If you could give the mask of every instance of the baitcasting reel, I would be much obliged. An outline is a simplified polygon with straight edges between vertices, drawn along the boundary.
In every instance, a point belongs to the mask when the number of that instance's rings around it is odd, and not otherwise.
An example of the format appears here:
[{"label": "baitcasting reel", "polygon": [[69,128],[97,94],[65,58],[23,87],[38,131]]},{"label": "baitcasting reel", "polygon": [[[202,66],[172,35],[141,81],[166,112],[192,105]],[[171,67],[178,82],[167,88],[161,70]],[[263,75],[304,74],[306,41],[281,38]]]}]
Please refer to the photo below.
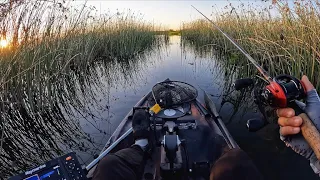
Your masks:
[{"label": "baitcasting reel", "polygon": [[[281,75],[274,77],[272,82],[263,88],[262,89],[254,88],[254,95],[255,103],[257,104],[260,111],[263,115],[265,119],[249,119],[247,122],[247,128],[251,131],[256,131],[264,127],[267,123],[266,119],[267,119],[265,111],[262,105],[278,108],[288,107],[296,101],[294,100],[300,100],[306,97],[306,91],[304,86],[301,81],[296,78],[289,75]],[[247,78],[237,80],[234,84],[236,90],[240,90],[247,87],[254,85],[254,80]]]},{"label": "baitcasting reel", "polygon": [[260,99],[267,105],[278,108],[288,107],[290,103],[296,100],[300,100],[306,97],[306,91],[304,86],[301,82],[301,81],[296,78],[289,75],[281,75],[274,77],[273,82],[272,82],[268,85],[266,87],[261,93],[262,98]]}]

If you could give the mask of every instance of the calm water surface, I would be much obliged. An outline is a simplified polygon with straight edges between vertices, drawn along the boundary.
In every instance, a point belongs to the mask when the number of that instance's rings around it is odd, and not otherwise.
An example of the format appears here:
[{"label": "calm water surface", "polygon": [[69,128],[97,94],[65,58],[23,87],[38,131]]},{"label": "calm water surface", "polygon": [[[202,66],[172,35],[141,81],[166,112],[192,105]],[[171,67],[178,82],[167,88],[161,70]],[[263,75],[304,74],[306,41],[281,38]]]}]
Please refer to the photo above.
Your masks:
[{"label": "calm water surface", "polygon": [[[81,84],[77,84],[79,91],[84,91],[88,94],[80,98],[81,106],[74,107],[72,103],[67,105],[71,107],[67,112],[64,106],[57,104],[61,118],[67,121],[62,123],[56,119],[50,127],[54,127],[57,134],[52,138],[43,137],[43,131],[36,131],[32,134],[23,135],[28,140],[23,143],[12,145],[8,142],[4,143],[2,151],[5,152],[0,161],[1,165],[0,174],[3,179],[22,168],[33,166],[56,156],[72,151],[77,153],[83,164],[87,164],[92,160],[94,155],[98,154],[112,133],[127,113],[144,94],[148,93],[154,84],[168,78],[175,80],[187,82],[199,89],[199,99],[202,100],[201,88],[212,95],[218,109],[232,135],[242,149],[247,152],[266,179],[288,179],[292,180],[299,179],[317,179],[306,160],[295,153],[290,149],[285,147],[278,137],[278,129],[276,125],[269,125],[255,134],[248,132],[245,125],[248,119],[260,116],[256,113],[256,108],[252,103],[251,93],[246,93],[247,97],[242,97],[241,93],[234,91],[231,85],[234,81],[235,71],[224,66],[223,57],[216,56],[213,52],[199,53],[190,46],[183,46],[179,36],[171,36],[169,40],[161,46],[149,51],[133,60],[104,63],[97,63],[90,69],[89,82],[85,81]],[[15,133],[19,133],[19,126],[9,130]],[[39,138],[31,138],[41,136],[43,140],[49,142],[41,144]],[[46,130],[46,123],[42,126],[36,128]],[[7,138],[15,142],[15,137]],[[26,159],[25,154],[32,154]],[[56,146],[47,147],[51,143]],[[29,143],[34,140],[38,143]]]}]

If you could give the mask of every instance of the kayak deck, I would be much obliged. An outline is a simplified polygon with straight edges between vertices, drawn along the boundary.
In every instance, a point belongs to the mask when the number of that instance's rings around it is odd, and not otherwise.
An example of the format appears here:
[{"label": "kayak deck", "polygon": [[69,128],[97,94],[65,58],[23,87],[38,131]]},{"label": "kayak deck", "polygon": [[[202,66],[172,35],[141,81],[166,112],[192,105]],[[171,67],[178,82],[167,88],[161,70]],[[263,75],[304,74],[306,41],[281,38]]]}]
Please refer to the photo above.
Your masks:
[{"label": "kayak deck", "polygon": [[[235,147],[236,144],[229,134],[219,118],[206,110],[203,105],[202,106],[198,100],[194,100],[189,103],[190,107],[189,112],[187,112],[182,116],[174,119],[159,117],[155,117],[157,143],[152,144],[158,144],[162,141],[164,136],[167,133],[162,130],[166,123],[173,123],[179,128],[178,132],[179,138],[184,142],[184,147],[181,154],[185,155],[183,158],[184,165],[188,170],[187,174],[197,173],[197,176],[206,179],[205,177],[209,177],[209,167],[220,157],[223,152]],[[161,145],[159,145],[153,149],[151,156],[148,160],[145,167],[145,173],[143,179],[161,179],[160,174],[161,149]],[[104,150],[110,146],[117,139],[131,128],[132,118],[132,110],[122,121],[106,145]],[[111,149],[110,153],[116,152],[119,150],[130,147],[135,142],[131,133],[121,141],[115,147]],[[135,106],[152,107],[153,103],[149,100],[153,98],[150,92],[140,100]],[[208,168],[200,173],[192,172],[198,166],[208,166]],[[87,177],[92,177],[95,168],[92,168],[88,173]],[[153,125],[151,122],[151,131],[153,131]]]}]

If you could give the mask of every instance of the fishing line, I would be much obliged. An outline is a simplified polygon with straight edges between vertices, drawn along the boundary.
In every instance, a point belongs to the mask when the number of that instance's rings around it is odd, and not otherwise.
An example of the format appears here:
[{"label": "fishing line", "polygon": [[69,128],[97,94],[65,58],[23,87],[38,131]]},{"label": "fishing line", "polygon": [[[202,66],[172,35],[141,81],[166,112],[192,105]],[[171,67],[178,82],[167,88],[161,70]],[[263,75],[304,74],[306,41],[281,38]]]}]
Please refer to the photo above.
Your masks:
[{"label": "fishing line", "polygon": [[265,79],[271,83],[273,80],[269,74],[251,57],[243,48],[232,39],[233,38],[221,30],[222,29],[218,26],[211,20],[196,8],[192,5],[191,6],[204,17],[218,30],[234,45],[245,55],[248,59],[258,70],[264,77]]}]

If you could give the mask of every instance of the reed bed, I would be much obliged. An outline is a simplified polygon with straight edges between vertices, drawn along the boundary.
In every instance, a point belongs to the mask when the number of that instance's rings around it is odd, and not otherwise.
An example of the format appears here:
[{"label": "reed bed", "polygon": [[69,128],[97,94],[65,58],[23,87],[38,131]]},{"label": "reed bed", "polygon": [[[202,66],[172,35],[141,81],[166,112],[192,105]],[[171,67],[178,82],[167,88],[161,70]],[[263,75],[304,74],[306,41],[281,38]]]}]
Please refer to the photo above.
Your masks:
[{"label": "reed bed", "polygon": [[[319,66],[320,68],[320,52],[319,48],[320,36],[320,3],[317,1],[306,0],[302,1],[295,1],[292,5],[287,2],[273,0],[269,7],[261,10],[246,7],[242,4],[238,7],[233,7],[231,4],[225,8],[231,11],[222,13],[213,12],[214,16],[213,20],[224,31],[235,39],[242,46],[267,70],[273,75],[287,73],[300,78],[302,74],[306,74],[320,91]],[[245,59],[235,47],[205,20],[198,20],[183,24],[181,32],[182,39],[199,47],[213,46],[231,54],[230,63],[237,65],[239,70],[248,65],[248,61],[243,60]]]},{"label": "reed bed", "polygon": [[[110,89],[115,87],[115,82],[120,81],[126,82],[137,71],[143,62],[143,55],[159,45],[160,40],[154,35],[155,27],[142,19],[140,14],[129,11],[112,14],[97,14],[95,7],[82,6],[76,7],[69,1],[45,1],[39,0],[31,1],[11,0],[0,3],[0,40],[7,40],[10,45],[0,48],[0,111],[1,115],[0,128],[0,180],[16,173],[20,170],[29,168],[71,150],[86,154],[86,157],[92,157],[104,146],[94,141],[93,137],[83,131],[81,124],[88,124],[106,139],[111,132],[109,118],[100,115],[108,109],[105,104],[101,104],[101,97],[110,98]],[[107,127],[100,127],[96,123],[104,120]]]},{"label": "reed bed", "polygon": [[20,94],[35,92],[41,93],[37,95],[41,100],[48,98],[46,101],[50,102],[53,93],[51,90],[51,84],[58,81],[62,76],[75,72],[85,73],[89,65],[98,60],[117,60],[119,61],[131,59],[154,44],[155,38],[153,35],[153,26],[143,21],[139,15],[129,11],[127,12],[108,15],[96,15],[94,7],[72,7],[64,1],[59,2],[57,1],[50,2],[38,0],[36,1],[10,1],[6,4],[2,5],[3,8],[0,20],[2,35],[11,39],[8,47],[0,49],[0,72],[2,75],[0,81],[0,85],[2,93],[11,92],[14,88]]}]

